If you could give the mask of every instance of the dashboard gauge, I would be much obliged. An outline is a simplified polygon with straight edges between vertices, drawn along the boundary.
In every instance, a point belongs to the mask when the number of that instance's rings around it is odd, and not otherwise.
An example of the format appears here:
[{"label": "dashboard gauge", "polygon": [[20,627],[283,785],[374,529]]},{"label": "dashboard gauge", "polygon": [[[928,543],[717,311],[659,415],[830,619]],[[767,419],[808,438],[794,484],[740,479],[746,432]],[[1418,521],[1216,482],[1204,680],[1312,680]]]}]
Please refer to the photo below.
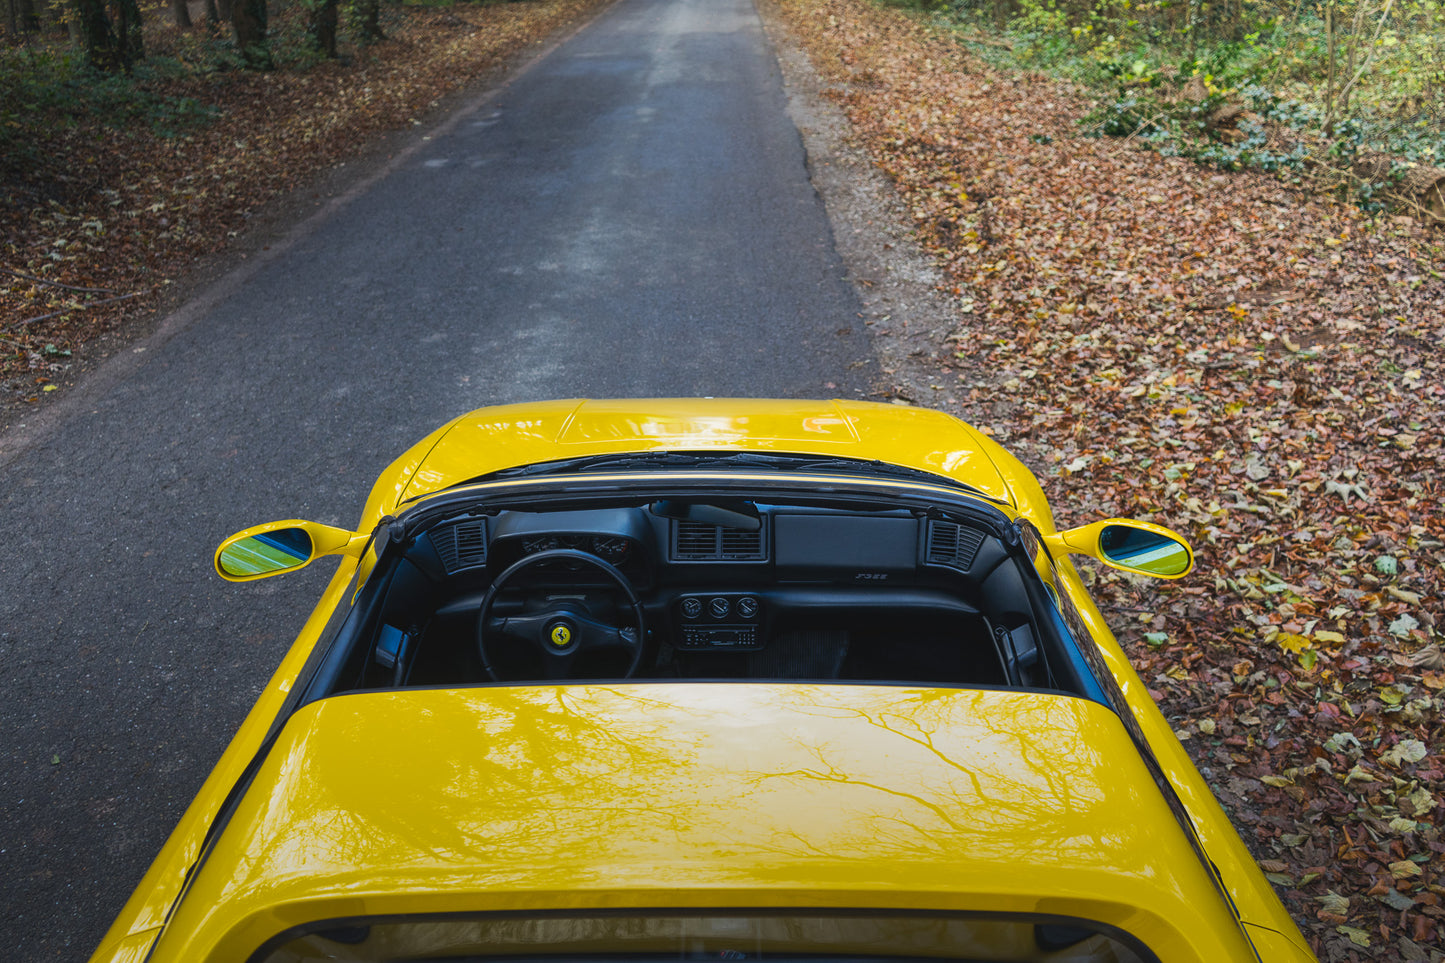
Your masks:
[{"label": "dashboard gauge", "polygon": [[561,539],[557,536],[551,534],[523,540],[522,544],[523,552],[529,555],[562,547]]},{"label": "dashboard gauge", "polygon": [[630,543],[628,539],[620,537],[604,536],[598,536],[592,540],[591,549],[594,554],[611,563],[618,564],[626,558],[630,550]]},{"label": "dashboard gauge", "polygon": [[579,550],[589,552],[613,564],[619,564],[627,558],[631,550],[631,541],[625,537],[615,536],[592,536],[576,534],[561,534],[549,533],[524,539],[521,543],[523,554],[529,555],[544,551],[562,548]]}]

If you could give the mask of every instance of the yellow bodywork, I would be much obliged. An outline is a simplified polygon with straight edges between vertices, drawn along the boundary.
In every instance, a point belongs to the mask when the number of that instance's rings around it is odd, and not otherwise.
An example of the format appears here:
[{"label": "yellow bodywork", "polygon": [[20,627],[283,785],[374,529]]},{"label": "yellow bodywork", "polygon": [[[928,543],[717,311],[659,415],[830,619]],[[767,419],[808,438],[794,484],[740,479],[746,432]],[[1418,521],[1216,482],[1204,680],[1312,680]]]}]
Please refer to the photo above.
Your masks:
[{"label": "yellow bodywork", "polygon": [[[93,958],[94,963],[243,960],[279,931],[320,918],[513,909],[828,907],[1049,913],[1110,923],[1143,939],[1165,961],[1253,961],[1245,931],[1268,960],[1313,960],[1293,924],[1118,646],[1067,557],[1057,556],[1058,585],[1084,617],[1158,763],[1177,793],[1244,926],[1240,927],[1182,834],[1117,717],[1090,700],[1032,692],[768,683],[497,686],[350,693],[307,705],[285,724],[243,799],[201,862],[207,831],[268,734],[333,609],[347,605],[357,570],[373,557],[348,552],[301,634]],[[1029,519],[1047,539],[1057,532],[1038,483],[1024,466],[978,430],[936,411],[849,402],[669,400],[547,403],[482,409],[437,430],[398,459],[376,482],[357,528],[358,535],[417,500],[502,468],[587,455],[659,449],[762,450],[874,459],[942,475]]]},{"label": "yellow bodywork", "polygon": [[1028,693],[865,686],[676,683],[360,693],[313,703],[291,721],[183,902],[161,960],[237,959],[291,926],[320,919],[433,912],[658,907],[856,907],[1077,915],[1131,931],[1167,959],[1209,961],[1246,958],[1238,931],[1114,715],[1084,699]]}]

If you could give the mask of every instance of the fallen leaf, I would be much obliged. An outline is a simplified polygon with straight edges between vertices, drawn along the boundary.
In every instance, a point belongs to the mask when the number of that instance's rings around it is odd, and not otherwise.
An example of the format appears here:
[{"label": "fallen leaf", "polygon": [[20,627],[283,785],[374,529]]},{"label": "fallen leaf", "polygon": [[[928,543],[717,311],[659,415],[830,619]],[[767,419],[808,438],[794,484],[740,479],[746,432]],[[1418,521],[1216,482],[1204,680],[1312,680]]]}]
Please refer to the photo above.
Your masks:
[{"label": "fallen leaf", "polygon": [[1311,647],[1311,643],[1309,639],[1301,635],[1289,633],[1281,633],[1276,640],[1283,650],[1295,653],[1299,653]]},{"label": "fallen leaf", "polygon": [[1433,795],[1423,787],[1418,787],[1400,799],[1414,816],[1426,816],[1436,808],[1437,801]]},{"label": "fallen leaf", "polygon": [[1410,654],[1409,658],[1412,665],[1416,667],[1440,670],[1445,667],[1445,654],[1438,643],[1432,643],[1415,652]]},{"label": "fallen leaf", "polygon": [[1397,879],[1403,879],[1421,876],[1422,872],[1418,864],[1409,860],[1400,860],[1402,861],[1393,862],[1388,865],[1389,872]]},{"label": "fallen leaf", "polygon": [[1411,634],[1412,630],[1419,628],[1420,622],[1406,612],[1390,623],[1388,630],[1390,634],[1400,637],[1407,637]]},{"label": "fallen leaf", "polygon": [[1336,931],[1348,937],[1350,941],[1360,946],[1367,947],[1371,945],[1369,934],[1364,930],[1354,927],[1343,925],[1336,926]]},{"label": "fallen leaf", "polygon": [[1347,786],[1355,782],[1375,782],[1375,776],[1364,770],[1358,763],[1349,770],[1344,781]]},{"label": "fallen leaf", "polygon": [[1404,739],[1380,756],[1382,762],[1398,767],[1404,763],[1414,763],[1423,760],[1428,753],[1424,743],[1414,739]]},{"label": "fallen leaf", "polygon": [[1382,896],[1377,897],[1381,902],[1398,911],[1404,911],[1413,908],[1415,904],[1414,900],[1396,890],[1391,889]]},{"label": "fallen leaf", "polygon": [[1422,600],[1421,596],[1417,593],[1410,591],[1402,590],[1393,585],[1385,586],[1386,593],[1399,600],[1412,605],[1419,605]]}]

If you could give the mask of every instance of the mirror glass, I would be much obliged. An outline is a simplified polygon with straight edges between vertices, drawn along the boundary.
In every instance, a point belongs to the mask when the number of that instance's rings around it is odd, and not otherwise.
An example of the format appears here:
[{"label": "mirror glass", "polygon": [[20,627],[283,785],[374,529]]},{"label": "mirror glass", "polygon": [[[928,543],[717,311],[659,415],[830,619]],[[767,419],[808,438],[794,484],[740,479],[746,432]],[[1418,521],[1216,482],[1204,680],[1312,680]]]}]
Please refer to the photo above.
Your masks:
[{"label": "mirror glass", "polygon": [[244,537],[225,547],[220,553],[219,565],[226,574],[239,577],[269,574],[302,566],[310,560],[312,552],[312,540],[307,532],[300,528],[284,528],[256,535]]},{"label": "mirror glass", "polygon": [[1100,551],[1108,560],[1122,566],[1148,574],[1163,576],[1177,576],[1187,571],[1191,563],[1191,553],[1187,546],[1167,536],[1145,530],[1119,525],[1108,525],[1101,530],[1099,540]]}]

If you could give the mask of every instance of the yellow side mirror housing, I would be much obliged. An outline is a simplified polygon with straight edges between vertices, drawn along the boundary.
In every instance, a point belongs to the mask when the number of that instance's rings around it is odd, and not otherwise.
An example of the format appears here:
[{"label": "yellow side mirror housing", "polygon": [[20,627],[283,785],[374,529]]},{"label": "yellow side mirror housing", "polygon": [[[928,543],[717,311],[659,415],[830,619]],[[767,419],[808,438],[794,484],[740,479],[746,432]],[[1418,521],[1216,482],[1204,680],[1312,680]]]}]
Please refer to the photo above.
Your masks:
[{"label": "yellow side mirror housing", "polygon": [[295,519],[272,522],[249,528],[230,536],[217,547],[214,559],[215,570],[224,579],[235,582],[250,581],[301,569],[319,557],[331,555],[359,556],[364,549],[369,535],[313,522]]},{"label": "yellow side mirror housing", "polygon": [[1084,554],[1116,569],[1158,578],[1175,579],[1188,574],[1194,566],[1194,555],[1187,541],[1181,536],[1164,527],[1131,519],[1111,518],[1043,537],[1044,542],[1053,554]]}]

